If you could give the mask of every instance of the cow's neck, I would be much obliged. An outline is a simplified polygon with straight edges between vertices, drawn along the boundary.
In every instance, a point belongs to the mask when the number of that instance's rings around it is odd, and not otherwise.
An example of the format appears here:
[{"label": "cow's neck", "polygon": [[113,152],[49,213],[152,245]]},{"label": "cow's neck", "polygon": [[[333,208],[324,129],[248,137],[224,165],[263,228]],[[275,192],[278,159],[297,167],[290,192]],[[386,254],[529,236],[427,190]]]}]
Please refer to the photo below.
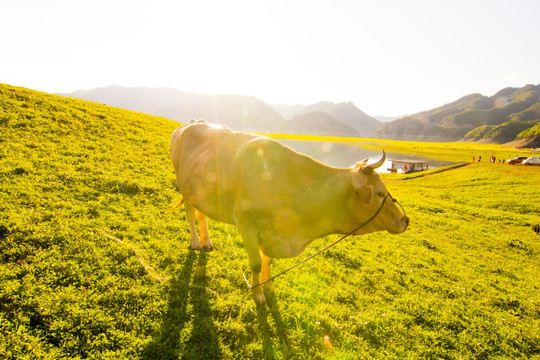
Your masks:
[{"label": "cow's neck", "polygon": [[357,196],[352,185],[352,174],[350,169],[334,169],[332,176],[327,176],[321,184],[318,192],[317,205],[315,211],[317,212],[313,217],[313,221],[304,225],[317,233],[312,236],[316,238],[332,234],[342,234],[348,232],[352,222],[354,222],[351,213],[355,201],[357,201]]}]

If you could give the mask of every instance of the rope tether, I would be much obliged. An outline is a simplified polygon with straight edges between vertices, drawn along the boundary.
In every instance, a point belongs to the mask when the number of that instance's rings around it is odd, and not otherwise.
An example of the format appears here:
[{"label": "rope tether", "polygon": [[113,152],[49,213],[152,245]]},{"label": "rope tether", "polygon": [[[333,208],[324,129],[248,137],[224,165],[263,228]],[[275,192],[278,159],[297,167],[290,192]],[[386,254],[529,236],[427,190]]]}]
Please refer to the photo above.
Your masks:
[{"label": "rope tether", "polygon": [[398,201],[391,196],[390,193],[387,193],[380,206],[376,212],[365,222],[340,238],[332,243],[323,248],[305,259],[292,266],[262,282],[254,286],[250,285],[244,273],[242,272],[243,277],[246,282],[247,286],[251,289],[258,287],[284,274],[307,261],[326,250],[340,242],[357,231],[371,222],[380,212],[385,203],[388,196],[392,199],[392,201],[398,204],[401,208],[405,215],[405,210]]}]

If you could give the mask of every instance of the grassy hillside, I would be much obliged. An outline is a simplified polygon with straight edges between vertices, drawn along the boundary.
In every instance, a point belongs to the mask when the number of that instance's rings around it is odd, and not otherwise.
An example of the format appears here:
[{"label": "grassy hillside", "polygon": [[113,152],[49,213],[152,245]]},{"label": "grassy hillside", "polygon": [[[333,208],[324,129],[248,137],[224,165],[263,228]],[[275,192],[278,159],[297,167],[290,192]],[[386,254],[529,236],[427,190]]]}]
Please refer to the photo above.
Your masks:
[{"label": "grassy hillside", "polygon": [[465,136],[467,139],[484,140],[492,140],[496,142],[503,143],[509,142],[514,140],[518,137],[525,137],[520,134],[522,133],[526,134],[534,131],[534,127],[540,123],[540,119],[535,121],[509,121],[499,125],[483,125],[470,132]]},{"label": "grassy hillside", "polygon": [[522,138],[534,136],[540,136],[540,122],[534,126],[528,129],[523,131],[519,134],[518,135],[519,138]]},{"label": "grassy hillside", "polygon": [[471,140],[488,140],[502,143],[514,140],[518,137],[526,137],[519,134],[535,126],[540,120],[540,85],[528,85],[521,88],[507,88],[502,90],[490,97],[474,94],[466,96],[456,101],[431,110],[408,116],[393,122],[383,124],[378,130],[379,137],[412,140],[439,140],[454,141],[463,138]]},{"label": "grassy hillside", "polygon": [[[389,190],[401,201],[411,219],[410,230],[398,236],[380,233],[349,239],[275,281],[276,291],[268,307],[256,308],[241,274],[248,273],[247,259],[236,228],[215,222],[209,222],[217,251],[205,255],[188,249],[188,228],[183,210],[164,213],[178,199],[168,153],[168,138],[177,124],[169,120],[0,84],[0,358],[11,359],[178,359],[239,359],[478,358],[532,358],[540,356],[540,238],[528,226],[539,221],[540,168],[481,163],[441,172],[410,175],[385,176]],[[317,240],[300,258],[310,255],[336,237]],[[275,261],[274,272],[294,264],[298,259]]]}]

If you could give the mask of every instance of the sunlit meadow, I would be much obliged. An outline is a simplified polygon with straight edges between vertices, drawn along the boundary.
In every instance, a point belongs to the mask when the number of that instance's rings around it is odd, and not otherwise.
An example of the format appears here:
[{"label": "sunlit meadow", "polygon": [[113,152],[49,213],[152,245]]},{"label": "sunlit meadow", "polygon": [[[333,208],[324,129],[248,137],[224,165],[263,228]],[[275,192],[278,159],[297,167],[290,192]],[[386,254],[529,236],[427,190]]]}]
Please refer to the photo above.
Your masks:
[{"label": "sunlit meadow", "polygon": [[[540,356],[540,236],[531,230],[531,224],[540,223],[540,168],[471,162],[472,154],[507,156],[508,149],[493,145],[398,142],[369,140],[370,146],[403,153],[453,159],[467,164],[407,175],[382,175],[391,193],[400,200],[411,219],[410,229],[401,235],[378,233],[348,239],[274,281],[276,288],[266,308],[254,305],[242,275],[250,272],[240,236],[235,227],[210,221],[210,229],[217,251],[206,254],[190,251],[188,226],[183,209],[165,213],[179,199],[168,151],[169,135],[179,124],[165,119],[0,84],[0,358],[7,359],[179,359],[401,359],[405,358],[480,359],[534,358]],[[315,241],[300,258],[274,261],[274,273],[284,269],[336,239],[332,236]]]}]

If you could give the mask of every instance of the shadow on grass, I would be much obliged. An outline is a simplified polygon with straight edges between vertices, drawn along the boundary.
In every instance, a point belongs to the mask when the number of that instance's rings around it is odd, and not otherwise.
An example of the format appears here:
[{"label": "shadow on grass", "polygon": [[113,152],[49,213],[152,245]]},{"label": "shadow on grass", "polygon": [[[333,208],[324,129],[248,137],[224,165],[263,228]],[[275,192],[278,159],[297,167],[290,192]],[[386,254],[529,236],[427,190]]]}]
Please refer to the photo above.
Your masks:
[{"label": "shadow on grass", "polygon": [[[282,319],[277,301],[273,293],[265,292],[265,296],[267,300],[267,306],[257,306],[257,316],[259,324],[259,330],[262,342],[264,359],[271,359],[282,358],[287,359],[292,357],[295,353],[291,346],[290,342],[287,335],[287,328]],[[273,327],[269,322],[269,316],[273,322]],[[275,341],[272,339],[277,339],[279,342],[276,347]],[[276,349],[282,355],[277,357]]]},{"label": "shadow on grass", "polygon": [[[206,272],[207,254],[190,251],[180,272],[170,280],[168,308],[163,320],[160,330],[143,351],[141,359],[221,359],[222,355],[219,347],[217,330],[213,320],[209,303],[209,296],[207,286]],[[190,302],[193,308],[189,313],[187,307]],[[189,325],[190,329],[186,329]]]}]

